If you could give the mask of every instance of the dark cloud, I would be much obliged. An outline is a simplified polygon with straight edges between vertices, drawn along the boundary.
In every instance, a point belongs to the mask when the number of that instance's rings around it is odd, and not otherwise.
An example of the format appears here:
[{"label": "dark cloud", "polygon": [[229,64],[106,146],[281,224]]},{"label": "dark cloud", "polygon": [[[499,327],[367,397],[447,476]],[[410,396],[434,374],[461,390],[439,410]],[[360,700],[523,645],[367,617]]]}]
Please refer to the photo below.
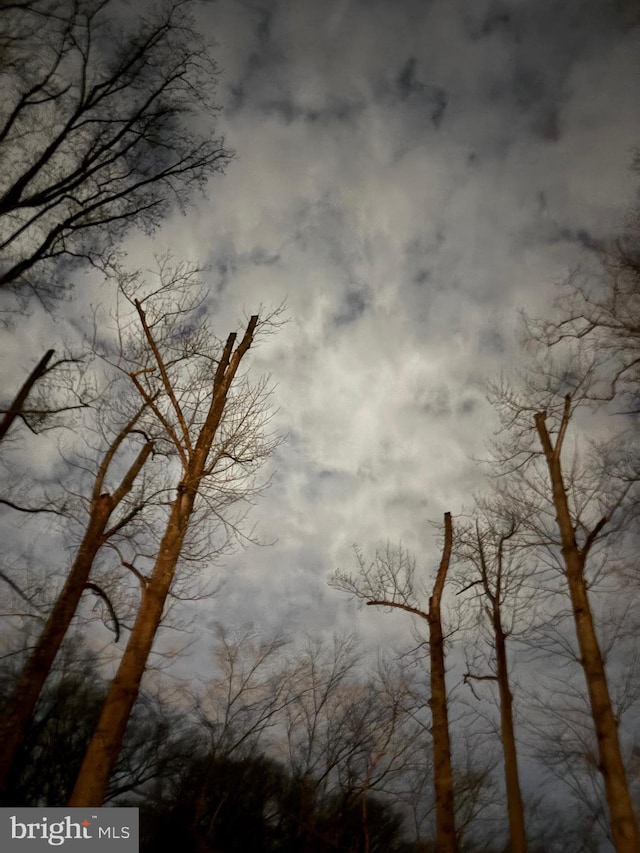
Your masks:
[{"label": "dark cloud", "polygon": [[506,342],[503,334],[500,329],[496,327],[495,322],[481,329],[479,337],[479,350],[487,352],[496,355],[501,355],[505,353],[506,349]]},{"label": "dark cloud", "polygon": [[258,266],[271,266],[279,261],[281,257],[279,253],[275,252],[270,252],[262,247],[255,247],[245,256],[240,256],[246,259],[248,263]]},{"label": "dark cloud", "polygon": [[257,245],[246,251],[238,251],[232,236],[219,237],[210,253],[208,264],[211,271],[206,277],[214,289],[217,297],[227,291],[231,283],[241,270],[254,267],[271,267],[277,264],[281,259],[281,255],[277,252],[271,251],[262,246]]},{"label": "dark cloud", "polygon": [[368,293],[365,288],[347,290],[343,298],[342,303],[338,311],[334,316],[334,321],[338,326],[343,325],[348,325],[356,321],[362,317],[370,304],[370,298]]},{"label": "dark cloud", "polygon": [[429,283],[432,279],[432,274],[430,270],[426,269],[419,269],[413,277],[413,281],[419,286],[422,286]]},{"label": "dark cloud", "polygon": [[274,11],[277,3],[273,2],[268,5],[263,5],[256,9],[256,15],[257,21],[255,29],[258,40],[263,44],[267,44],[271,36]]},{"label": "dark cloud", "polygon": [[412,107],[424,113],[436,128],[440,127],[448,102],[448,97],[444,89],[424,83],[417,78],[416,73],[417,61],[416,57],[410,57],[400,71],[396,83],[396,89],[401,101],[411,101]]},{"label": "dark cloud", "polygon": [[457,406],[456,410],[459,415],[465,416],[470,415],[474,413],[478,405],[478,400],[471,398],[466,398],[461,400]]},{"label": "dark cloud", "polygon": [[310,469],[308,477],[305,482],[301,492],[302,496],[312,504],[321,504],[328,501],[336,501],[343,500],[349,492],[351,483],[351,477],[343,472],[332,469],[322,468],[317,470]]},{"label": "dark cloud", "polygon": [[417,506],[424,510],[428,508],[430,502],[428,498],[423,492],[411,489],[399,490],[390,495],[386,501],[386,505],[389,509],[408,510],[412,510]]},{"label": "dark cloud", "polygon": [[401,99],[405,100],[413,93],[420,90],[423,84],[416,84],[415,71],[417,62],[415,57],[410,57],[397,78],[397,88]]},{"label": "dark cloud", "polygon": [[511,11],[506,4],[501,4],[497,3],[492,5],[483,18],[480,23],[479,32],[479,37],[489,36],[497,30],[508,30],[512,21]]},{"label": "dark cloud", "polygon": [[511,112],[535,136],[548,142],[557,142],[563,133],[564,113],[574,93],[574,74],[580,66],[607,51],[628,25],[630,3],[607,4],[594,0],[590,2],[544,0],[536,3],[518,3],[496,2],[475,4],[465,7],[462,14],[465,30],[471,42],[479,46],[492,44],[494,55],[502,60],[477,68],[490,109],[500,110],[506,119]]},{"label": "dark cloud", "polygon": [[606,250],[611,238],[610,230],[603,228],[599,234],[594,230],[576,223],[580,221],[580,212],[576,211],[574,216],[575,222],[561,222],[552,215],[545,190],[539,191],[536,196],[537,206],[537,221],[520,234],[524,246],[539,243],[546,243],[550,244],[563,243],[573,244],[581,250],[590,253],[598,254]]},{"label": "dark cloud", "polygon": [[606,247],[606,242],[597,238],[584,228],[574,228],[563,226],[558,228],[557,235],[558,239],[570,242],[575,243],[587,251],[599,253],[603,251]]},{"label": "dark cloud", "polygon": [[440,386],[431,388],[424,388],[419,395],[417,395],[416,401],[421,411],[433,418],[446,418],[452,414],[451,393],[449,387],[441,384]]},{"label": "dark cloud", "polygon": [[355,120],[364,107],[364,103],[350,102],[338,98],[332,99],[323,107],[315,109],[302,106],[296,103],[294,99],[282,97],[264,101],[254,106],[268,116],[276,116],[282,119],[285,124],[290,124],[296,121],[325,124]]},{"label": "dark cloud", "polygon": [[433,267],[436,263],[439,254],[445,244],[445,233],[442,228],[436,226],[429,235],[423,235],[408,241],[405,250],[404,264],[407,281],[421,288],[434,281],[434,272]]}]

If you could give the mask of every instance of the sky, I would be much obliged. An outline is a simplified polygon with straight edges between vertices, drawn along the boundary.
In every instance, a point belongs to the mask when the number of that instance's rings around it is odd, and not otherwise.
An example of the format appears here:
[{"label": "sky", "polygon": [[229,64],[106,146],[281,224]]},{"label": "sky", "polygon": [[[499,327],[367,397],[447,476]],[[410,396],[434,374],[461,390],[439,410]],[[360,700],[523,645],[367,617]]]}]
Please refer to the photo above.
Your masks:
[{"label": "sky", "polygon": [[[167,247],[178,257],[208,265],[208,300],[218,335],[223,338],[248,314],[286,301],[287,324],[249,353],[251,370],[273,377],[276,427],[286,438],[273,459],[271,488],[250,514],[267,546],[240,551],[219,568],[226,585],[216,599],[198,605],[198,637],[190,658],[197,670],[206,665],[209,627],[215,620],[297,632],[361,631],[370,647],[411,642],[405,614],[362,611],[326,583],[335,568],[354,568],[353,543],[368,553],[390,541],[410,548],[430,585],[439,558],[437,537],[445,510],[459,515],[486,481],[481,458],[497,421],[486,399],[486,385],[519,362],[520,311],[548,316],[557,284],[578,264],[591,262],[594,250],[618,234],[637,189],[629,167],[640,140],[639,18],[635,2],[520,0],[485,2],[394,0],[216,0],[199,5],[198,23],[214,40],[219,68],[220,129],[236,156],[189,213],[172,216],[153,240],[133,233],[124,244],[132,263],[142,266]],[[36,311],[0,342],[5,387],[16,387],[45,346],[55,346],[69,319],[80,317],[109,296],[86,276],[55,322]]]},{"label": "sky", "polygon": [[[577,3],[333,2],[258,3],[220,1],[203,6],[202,23],[215,38],[220,69],[221,130],[236,156],[196,215],[171,221],[163,239],[211,265],[211,302],[225,330],[241,311],[286,300],[289,323],[253,354],[255,369],[270,372],[276,385],[277,425],[288,437],[275,459],[273,486],[253,514],[266,540],[278,539],[275,546],[238,555],[225,590],[225,611],[236,617],[326,629],[353,625],[354,612],[345,597],[325,586],[334,567],[351,568],[353,542],[370,551],[388,540],[411,548],[430,579],[437,564],[437,527],[444,511],[460,513],[484,482],[484,468],[471,460],[483,456],[496,421],[486,398],[486,384],[519,360],[520,310],[548,314],[557,284],[598,245],[620,233],[624,212],[635,196],[630,167],[640,136],[638,38],[630,4]],[[404,631],[403,615],[364,613],[356,618],[364,631]],[[261,603],[251,615],[256,589]]]},{"label": "sky", "polygon": [[[630,168],[640,137],[637,12],[632,2],[355,2],[215,0],[198,5],[198,25],[212,39],[219,70],[220,130],[235,156],[223,176],[216,176],[190,212],[170,218],[153,240],[132,233],[125,245],[132,266],[151,266],[156,252],[208,266],[209,303],[217,334],[223,339],[247,314],[286,302],[287,324],[252,352],[252,370],[272,376],[277,413],[273,424],[287,439],[274,457],[272,488],[251,514],[267,547],[239,553],[225,568],[224,614],[234,621],[320,630],[353,628],[355,608],[325,583],[335,567],[352,568],[354,542],[369,552],[388,541],[409,547],[430,579],[438,560],[437,528],[445,511],[460,514],[484,483],[485,469],[472,460],[483,456],[496,423],[485,386],[519,361],[520,311],[548,315],[556,286],[576,265],[590,262],[592,250],[618,234],[636,191]],[[22,354],[57,345],[67,322],[87,315],[111,296],[86,276],[80,278],[73,298],[54,321],[37,311],[2,339],[5,384],[14,388],[30,368]],[[367,612],[356,617],[363,631],[405,634],[400,616]]]}]

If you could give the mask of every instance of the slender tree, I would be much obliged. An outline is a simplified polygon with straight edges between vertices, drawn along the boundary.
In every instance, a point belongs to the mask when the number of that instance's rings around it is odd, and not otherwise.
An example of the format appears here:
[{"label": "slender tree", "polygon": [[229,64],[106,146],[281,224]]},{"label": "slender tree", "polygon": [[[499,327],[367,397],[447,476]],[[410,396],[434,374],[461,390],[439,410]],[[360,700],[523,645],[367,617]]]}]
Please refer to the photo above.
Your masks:
[{"label": "slender tree", "polygon": [[[164,429],[166,441],[174,447],[181,471],[169,509],[166,527],[150,574],[142,579],[141,602],[129,640],[116,675],[110,686],[97,727],[91,740],[70,800],[72,806],[100,805],[119,752],[124,734],[162,617],[167,597],[173,585],[180,559],[186,547],[189,528],[199,516],[204,525],[207,514],[224,524],[225,509],[251,495],[250,478],[274,448],[274,442],[265,437],[264,391],[253,389],[238,379],[240,364],[252,344],[258,324],[258,315],[252,316],[238,345],[235,333],[230,334],[221,351],[202,353],[198,362],[196,342],[202,340],[193,329],[177,329],[175,323],[175,294],[171,294],[160,310],[149,315],[147,306],[158,293],[145,297],[132,296],[148,362],[130,373],[131,380]],[[190,370],[175,365],[174,348],[192,353],[197,364]],[[167,404],[158,405],[154,399],[159,387]],[[198,516],[198,502],[205,514]]]},{"label": "slender tree", "polygon": [[600,429],[608,414],[599,407],[594,410],[594,393],[600,381],[595,364],[597,353],[568,351],[562,361],[545,351],[522,380],[522,392],[505,384],[494,389],[494,398],[504,426],[501,438],[495,444],[496,471],[501,473],[499,489],[505,501],[516,507],[529,542],[550,566],[561,572],[569,595],[579,653],[575,656],[584,673],[599,751],[599,766],[604,782],[612,835],[617,851],[638,850],[639,839],[618,734],[618,723],[611,697],[591,601],[598,575],[606,572],[606,546],[621,545],[624,532],[635,511],[637,480],[629,465],[625,429],[608,433],[606,441],[590,441],[587,453],[580,447],[580,437],[586,443],[589,410],[595,419],[595,427]]},{"label": "slender tree", "polygon": [[460,581],[462,588],[457,594],[473,591],[480,624],[488,620],[493,657],[491,674],[467,670],[463,678],[469,684],[475,680],[494,681],[498,687],[500,716],[500,732],[504,763],[504,774],[510,837],[510,850],[514,853],[523,853],[528,850],[513,716],[513,696],[511,688],[507,649],[507,641],[514,629],[516,620],[525,607],[530,614],[531,594],[526,591],[524,568],[516,547],[510,547],[517,532],[518,522],[513,516],[505,521],[496,512],[481,526],[477,520],[474,526],[458,533],[458,556],[465,564]]},{"label": "slender tree", "polygon": [[[527,400],[517,400],[514,394],[502,395],[502,403],[518,439],[511,449],[511,460],[527,461],[530,473],[534,463],[522,439],[527,431],[534,439],[544,464],[529,481],[548,516],[553,515],[554,540],[570,598],[580,661],[584,673],[598,749],[598,767],[603,778],[613,842],[617,850],[639,849],[638,824],[633,812],[618,733],[619,718],[613,706],[593,603],[598,571],[614,581],[626,549],[625,536],[633,536],[640,474],[637,439],[638,385],[640,378],[640,207],[636,204],[629,212],[624,233],[618,242],[602,248],[599,254],[600,267],[573,272],[563,284],[551,318],[527,318],[528,338],[543,352],[534,383],[527,381]],[[594,416],[597,433],[607,435],[607,441],[593,442],[586,462],[578,454],[574,435],[584,435],[586,406]],[[636,568],[624,569],[626,579],[638,580]],[[615,538],[615,549],[604,547]],[[636,155],[635,169],[640,168],[640,160]]]},{"label": "slender tree", "polygon": [[438,849],[446,853],[455,853],[457,846],[454,800],[454,787],[449,729],[444,646],[441,612],[442,597],[453,546],[453,527],[450,513],[445,513],[444,519],[445,533],[442,557],[426,612],[418,606],[413,579],[415,565],[401,549],[396,560],[388,548],[386,555],[376,554],[376,561],[368,566],[359,554],[360,573],[357,577],[337,570],[330,585],[337,589],[347,592],[371,606],[401,609],[427,622],[429,630],[430,676],[430,694],[429,705],[432,716],[432,732],[434,756],[433,776],[436,795],[436,830]]},{"label": "slender tree", "polygon": [[[8,804],[16,806],[60,806],[68,797],[101,708],[107,684],[100,676],[100,659],[84,645],[82,634],[76,634],[66,643],[58,656],[40,699],[6,797]],[[143,794],[153,796],[150,783],[167,784],[188,765],[192,766],[195,749],[203,740],[190,717],[156,695],[145,695],[145,702],[137,704],[122,752],[108,790],[108,801],[135,792],[137,803]],[[3,683],[13,681],[13,673],[8,673],[6,659],[0,668]]]},{"label": "slender tree", "polygon": [[[137,500],[127,506],[125,502],[153,449],[151,440],[141,440],[136,429],[146,403],[116,434],[98,466],[88,507],[88,519],[83,537],[71,567],[50,611],[42,631],[29,655],[0,718],[0,793],[6,789],[14,764],[26,737],[38,700],[57,654],[68,631],[83,593],[90,585],[90,575],[97,555],[102,547],[130,524],[144,506],[144,501]],[[118,453],[131,438],[138,439],[139,448],[121,478],[118,486],[109,492],[106,481]]]},{"label": "slender tree", "polygon": [[582,541],[578,540],[575,514],[571,510],[562,464],[562,449],[572,412],[571,396],[567,394],[556,434],[552,435],[549,430],[546,411],[535,414],[535,426],[548,468],[552,497],[561,544],[561,551],[572,608],[581,661],[586,681],[598,744],[600,769],[603,775],[614,843],[619,853],[631,853],[640,849],[640,837],[633,808],[618,736],[618,723],[611,699],[604,662],[594,622],[585,570],[589,554],[599,535],[611,520],[626,495],[626,488],[616,495],[593,526],[583,529]]}]

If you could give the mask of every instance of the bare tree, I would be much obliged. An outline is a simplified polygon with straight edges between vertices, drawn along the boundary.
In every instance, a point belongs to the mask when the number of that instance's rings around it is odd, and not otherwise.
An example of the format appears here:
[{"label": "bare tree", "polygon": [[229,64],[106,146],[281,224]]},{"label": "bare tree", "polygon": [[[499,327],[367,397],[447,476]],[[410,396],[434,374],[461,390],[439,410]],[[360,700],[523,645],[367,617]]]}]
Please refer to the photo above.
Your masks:
[{"label": "bare tree", "polygon": [[518,768],[518,762],[513,713],[513,695],[511,689],[507,650],[507,641],[514,631],[517,619],[526,610],[530,613],[532,594],[527,588],[523,564],[521,543],[513,542],[519,525],[515,517],[501,518],[502,513],[493,512],[483,517],[483,525],[478,521],[472,526],[460,530],[457,537],[457,555],[465,565],[458,576],[461,587],[457,595],[471,591],[478,616],[477,624],[489,623],[490,643],[492,650],[491,670],[479,672],[469,667],[463,679],[473,687],[474,680],[495,681],[498,687],[500,715],[500,732],[504,763],[504,774],[510,837],[510,849],[515,853],[523,853],[527,848],[524,813]]},{"label": "bare tree", "polygon": [[[0,792],[4,791],[10,776],[12,767],[23,744],[41,692],[85,590],[91,588],[104,596],[100,588],[90,582],[90,576],[97,554],[106,543],[115,539],[134,519],[144,506],[144,500],[135,499],[127,504],[126,500],[153,449],[153,442],[139,432],[138,423],[146,407],[145,403],[115,435],[98,466],[88,504],[88,519],[78,551],[39,637],[30,653],[0,718],[0,741],[4,744],[0,757]],[[138,448],[116,487],[109,492],[107,483],[118,454],[133,439]]]},{"label": "bare tree", "polygon": [[376,672],[371,674],[362,667],[361,654],[357,640],[353,636],[333,637],[332,643],[309,637],[290,663],[293,692],[281,715],[281,726],[274,731],[283,730],[282,742],[274,742],[275,755],[284,754],[290,773],[298,782],[295,823],[298,829],[298,845],[318,833],[315,823],[321,811],[338,802],[345,808],[356,808],[360,815],[361,833],[365,849],[370,842],[371,796],[377,791],[393,797],[392,789],[404,772],[413,752],[414,740],[408,735],[412,720],[413,695],[405,672],[385,661],[380,661]]},{"label": "bare tree", "polygon": [[[586,452],[580,447],[579,426],[583,426],[598,378],[594,368],[594,353],[571,352],[562,363],[543,356],[526,377],[522,394],[504,385],[496,390],[496,403],[504,425],[502,442],[495,447],[499,470],[505,475],[503,489],[525,520],[530,540],[562,572],[570,598],[579,652],[578,659],[584,674],[599,751],[599,767],[603,777],[614,843],[618,851],[636,851],[640,842],[618,736],[618,724],[612,703],[591,601],[592,588],[597,579],[598,553],[616,534],[619,540],[634,511],[635,476],[629,470],[622,435],[611,432],[603,443],[592,441]],[[604,414],[598,408],[593,413],[598,427]],[[574,438],[571,433],[572,426],[579,435]]]},{"label": "bare tree", "polygon": [[340,821],[350,814],[354,836],[361,836],[364,850],[376,843],[381,798],[372,799],[377,792],[389,804],[393,795],[390,788],[402,775],[416,747],[410,732],[412,698],[405,672],[394,663],[381,662],[373,675],[361,663],[357,641],[352,637],[334,637],[332,641],[307,637],[301,647],[292,649],[279,634],[263,636],[254,627],[233,631],[217,626],[213,678],[205,684],[205,692],[196,698],[195,716],[206,729],[201,760],[188,779],[194,825],[209,832],[224,821],[225,797],[212,804],[211,795],[217,777],[236,766],[251,766],[262,753],[276,767],[287,765],[286,776],[290,781],[284,797],[275,793],[265,818],[274,828],[287,825],[292,836],[292,849],[307,848],[315,844],[338,845]]},{"label": "bare tree", "polygon": [[571,397],[567,395],[556,435],[551,436],[547,424],[547,412],[538,412],[535,417],[535,425],[548,467],[567,580],[575,621],[576,630],[599,747],[600,761],[611,818],[613,839],[618,851],[636,851],[640,845],[640,837],[632,805],[618,738],[618,725],[613,709],[603,660],[593,618],[585,575],[585,566],[589,553],[599,534],[611,520],[624,498],[626,488],[616,495],[593,526],[584,530],[584,539],[578,541],[576,519],[570,508],[568,491],[565,485],[561,460],[562,446],[571,415]]},{"label": "bare tree", "polygon": [[218,623],[216,630],[214,657],[215,674],[207,683],[203,696],[196,700],[197,716],[210,736],[210,751],[212,759],[247,754],[256,750],[267,731],[282,722],[283,711],[296,698],[298,668],[289,664],[284,655],[288,641],[281,632],[264,638],[253,628],[231,631]]},{"label": "bare tree", "polygon": [[[526,726],[531,732],[530,750],[555,780],[553,787],[556,791],[562,786],[570,798],[571,807],[581,819],[592,840],[589,849],[599,850],[604,842],[615,847],[603,776],[601,772],[598,743],[593,721],[589,696],[566,664],[560,666],[558,672],[551,671],[547,663],[531,686],[527,700]],[[607,671],[609,690],[618,727],[621,750],[625,759],[629,787],[634,809],[638,814],[637,735],[637,713],[640,690],[637,647],[637,600],[621,594],[597,609],[598,636]]]},{"label": "bare tree", "polygon": [[[46,513],[63,516],[65,503],[59,495],[54,497],[38,488],[34,489],[35,479],[27,477],[24,467],[16,467],[14,461],[24,449],[24,439],[63,427],[74,428],[81,412],[97,403],[99,396],[89,370],[89,359],[78,357],[66,352],[54,360],[55,351],[50,348],[31,371],[12,400],[0,406],[0,439],[2,454],[0,461],[7,473],[5,491],[0,497],[0,505],[21,513],[25,516]],[[27,427],[28,433],[18,429],[18,422]],[[41,492],[37,498],[34,492]]]},{"label": "bare tree", "polygon": [[427,610],[420,608],[414,582],[415,564],[402,548],[395,556],[388,547],[386,554],[377,553],[374,562],[368,566],[359,553],[359,573],[356,577],[338,570],[330,583],[332,587],[347,592],[371,606],[401,609],[426,621],[429,627],[430,677],[431,694],[429,701],[432,717],[432,731],[434,754],[434,784],[436,795],[436,825],[438,849],[446,853],[457,849],[454,800],[454,786],[449,729],[444,652],[444,638],[441,615],[441,601],[451,556],[453,541],[453,527],[450,513],[444,513],[445,533],[442,557]]},{"label": "bare tree", "polygon": [[[249,500],[263,488],[255,483],[255,474],[278,442],[265,432],[268,421],[264,384],[252,385],[237,373],[259,326],[258,315],[251,316],[241,341],[236,347],[236,333],[230,334],[224,346],[209,338],[206,324],[194,322],[203,298],[184,297],[194,312],[191,323],[176,324],[176,313],[183,310],[174,289],[162,285],[151,293],[128,296],[135,309],[137,327],[140,331],[140,367],[129,372],[130,380],[161,426],[167,446],[172,447],[179,465],[178,483],[169,504],[166,527],[149,574],[138,571],[141,582],[141,601],[128,643],[109,691],[72,794],[70,805],[98,805],[103,801],[108,781],[116,761],[128,721],[181,559],[187,556],[189,528],[198,535],[214,521],[226,540],[241,533],[229,514],[232,506]],[[200,557],[212,554],[212,545],[208,551],[200,536]],[[191,354],[189,367],[176,354]]]},{"label": "bare tree", "polygon": [[375,676],[364,678],[359,671],[360,653],[355,637],[334,637],[331,644],[309,638],[294,660],[292,669],[297,687],[284,712],[286,723],[286,748],[289,764],[294,775],[315,780],[316,787],[325,792],[336,786],[346,790],[370,790],[392,771],[392,757],[396,763],[399,755],[390,746],[392,737],[399,727],[403,715],[407,713],[407,684],[395,678],[389,668],[381,664]]},{"label": "bare tree", "polygon": [[189,0],[166,0],[155,12],[118,26],[121,11],[112,0],[34,0],[0,5],[0,224],[0,289],[10,289],[24,300],[31,292],[48,305],[65,290],[67,269],[81,260],[103,266],[127,230],[135,226],[147,231],[155,228],[173,205],[184,208],[195,189],[204,188],[210,176],[223,169],[230,156],[214,133],[216,67],[209,48],[195,28]]},{"label": "bare tree", "polygon": [[324,791],[330,782],[335,782],[335,774],[340,763],[354,746],[341,732],[340,721],[344,724],[344,714],[347,696],[360,658],[360,653],[355,636],[334,637],[330,645],[309,637],[300,652],[296,664],[298,671],[297,680],[300,688],[291,704],[285,709],[286,753],[291,772],[295,777],[307,780],[317,791]]}]

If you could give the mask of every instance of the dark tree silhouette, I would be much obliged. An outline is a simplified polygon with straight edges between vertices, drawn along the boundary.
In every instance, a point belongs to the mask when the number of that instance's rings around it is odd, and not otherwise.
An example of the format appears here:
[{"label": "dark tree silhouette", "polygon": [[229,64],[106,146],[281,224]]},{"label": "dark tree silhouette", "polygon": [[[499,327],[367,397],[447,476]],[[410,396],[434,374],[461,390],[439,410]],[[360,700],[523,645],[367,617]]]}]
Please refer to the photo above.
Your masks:
[{"label": "dark tree silhouette", "polygon": [[118,27],[118,11],[112,0],[36,0],[0,5],[0,290],[10,289],[24,301],[32,292],[47,305],[64,291],[69,266],[82,261],[106,265],[126,231],[134,226],[152,231],[174,205],[184,209],[195,190],[204,188],[211,174],[223,169],[230,155],[214,132],[216,67],[209,48],[193,25],[190,0],[168,0],[148,15]]}]

